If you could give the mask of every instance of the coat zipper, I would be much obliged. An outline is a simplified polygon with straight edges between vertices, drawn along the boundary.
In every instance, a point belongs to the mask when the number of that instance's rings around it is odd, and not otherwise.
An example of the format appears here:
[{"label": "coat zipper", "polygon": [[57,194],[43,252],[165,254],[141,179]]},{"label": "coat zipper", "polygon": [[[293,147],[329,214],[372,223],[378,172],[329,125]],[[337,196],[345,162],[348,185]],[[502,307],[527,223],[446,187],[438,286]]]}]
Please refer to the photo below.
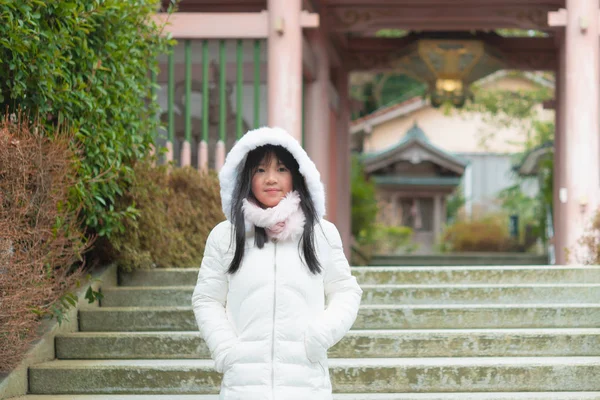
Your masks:
[{"label": "coat zipper", "polygon": [[277,281],[276,277],[277,269],[276,265],[277,265],[276,261],[277,249],[277,240],[273,238],[274,248],[274,285],[273,308],[273,318],[272,341],[272,360],[271,364],[272,368],[272,396],[274,400],[274,367],[275,345],[275,329],[276,307],[277,304],[276,299],[276,287]]}]

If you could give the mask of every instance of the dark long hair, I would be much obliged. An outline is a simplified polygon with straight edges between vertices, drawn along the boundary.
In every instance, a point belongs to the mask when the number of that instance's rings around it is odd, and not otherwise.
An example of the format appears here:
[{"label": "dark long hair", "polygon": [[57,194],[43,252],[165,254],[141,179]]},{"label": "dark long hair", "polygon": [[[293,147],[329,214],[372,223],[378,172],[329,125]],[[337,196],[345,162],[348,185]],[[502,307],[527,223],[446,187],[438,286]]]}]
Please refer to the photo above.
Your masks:
[{"label": "dark long hair", "polygon": [[[233,274],[237,272],[244,257],[246,236],[245,221],[242,205],[243,198],[258,202],[251,191],[253,175],[259,165],[263,160],[269,164],[272,157],[276,157],[291,172],[293,190],[298,192],[300,199],[300,206],[305,218],[305,223],[302,237],[299,243],[299,251],[302,250],[301,258],[310,271],[315,275],[321,273],[321,266],[316,255],[314,235],[314,226],[319,220],[313,200],[310,195],[304,177],[299,171],[299,165],[297,161],[288,150],[281,146],[271,145],[263,145],[249,152],[242,170],[238,177],[232,202],[232,224],[234,228],[232,235],[232,243],[235,238],[235,253],[227,273]],[[259,249],[263,248],[267,240],[266,229],[259,227],[255,227],[255,244]]]}]

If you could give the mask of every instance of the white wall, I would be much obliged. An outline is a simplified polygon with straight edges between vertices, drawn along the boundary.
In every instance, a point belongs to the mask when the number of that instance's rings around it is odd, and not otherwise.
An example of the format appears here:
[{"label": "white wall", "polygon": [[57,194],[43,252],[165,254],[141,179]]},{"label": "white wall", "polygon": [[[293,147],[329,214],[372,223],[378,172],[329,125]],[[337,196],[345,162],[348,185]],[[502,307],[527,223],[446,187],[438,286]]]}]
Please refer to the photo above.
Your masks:
[{"label": "white wall", "polygon": [[[499,209],[499,205],[494,201],[500,191],[514,185],[518,180],[516,174],[512,171],[513,161],[511,155],[488,153],[462,153],[457,155],[468,161],[470,170],[463,177],[462,187],[465,195],[467,213],[470,210],[487,210],[491,211]],[[522,186],[523,191],[530,196],[536,195],[539,189],[536,179],[529,179]]]}]

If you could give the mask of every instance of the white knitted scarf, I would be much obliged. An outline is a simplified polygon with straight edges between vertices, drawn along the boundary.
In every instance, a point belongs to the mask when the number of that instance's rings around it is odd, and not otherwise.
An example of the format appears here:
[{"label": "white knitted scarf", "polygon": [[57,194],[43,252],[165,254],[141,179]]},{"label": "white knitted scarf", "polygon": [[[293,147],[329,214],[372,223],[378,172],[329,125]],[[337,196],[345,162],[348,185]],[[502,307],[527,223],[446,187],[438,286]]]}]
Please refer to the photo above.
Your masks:
[{"label": "white knitted scarf", "polygon": [[281,241],[289,239],[295,239],[302,235],[305,222],[305,217],[300,207],[300,199],[299,194],[295,191],[290,191],[275,207],[263,209],[249,200],[243,199],[242,211],[243,209],[247,229],[255,226],[265,228],[267,235],[270,239],[276,239]]}]

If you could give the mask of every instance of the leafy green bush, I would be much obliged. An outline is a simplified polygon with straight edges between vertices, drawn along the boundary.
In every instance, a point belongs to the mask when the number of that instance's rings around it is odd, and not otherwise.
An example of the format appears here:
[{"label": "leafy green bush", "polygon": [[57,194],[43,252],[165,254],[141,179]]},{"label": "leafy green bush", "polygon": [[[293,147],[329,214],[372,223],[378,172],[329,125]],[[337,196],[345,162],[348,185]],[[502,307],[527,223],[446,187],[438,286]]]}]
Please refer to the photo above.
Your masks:
[{"label": "leafy green bush", "polygon": [[410,227],[402,226],[392,226],[377,223],[367,236],[364,230],[356,239],[356,247],[353,256],[353,265],[368,264],[373,256],[377,254],[409,254],[415,251],[419,246],[412,241],[414,231]]},{"label": "leafy green bush", "polygon": [[117,210],[125,211],[134,203],[136,218],[125,221],[125,231],[112,234],[109,243],[103,239],[103,246],[112,261],[116,262],[125,270],[159,267],[198,267],[201,262],[207,237],[213,227],[225,218],[221,209],[218,178],[215,172],[206,173],[200,172],[191,167],[175,168],[165,165],[156,166],[147,161],[136,163],[134,170],[135,174],[131,187],[117,204]]},{"label": "leafy green bush", "polygon": [[375,226],[378,209],[375,186],[373,182],[367,180],[361,163],[357,155],[353,155],[352,159],[351,174],[351,233],[356,239],[360,236],[370,236]]},{"label": "leafy green bush", "polygon": [[477,220],[467,221],[459,221],[448,227],[443,234],[441,242],[441,248],[443,251],[466,252],[499,252],[516,250],[516,244],[509,236],[507,219],[502,215],[490,215]]},{"label": "leafy green bush", "polygon": [[70,194],[70,203],[84,206],[82,212],[85,225],[100,236],[109,235],[122,228],[123,217],[132,216],[129,208],[119,211],[113,206],[133,175],[132,162],[147,155],[158,125],[158,104],[150,99],[153,86],[149,71],[158,72],[157,55],[165,53],[172,42],[160,33],[160,29],[149,17],[158,10],[160,0],[95,0],[83,1],[61,0],[46,1],[36,0],[0,0],[0,109],[12,111],[21,108],[30,115],[38,115],[45,121],[49,137],[53,136],[57,126],[67,124],[75,133],[75,140],[82,145],[84,154],[78,162],[78,178]]},{"label": "leafy green bush", "polygon": [[447,198],[446,209],[446,214],[445,218],[448,223],[453,223],[457,219],[459,215],[459,211],[465,206],[466,202],[462,185],[457,187],[453,193]]},{"label": "leafy green bush", "polygon": [[410,227],[402,226],[390,226],[382,224],[376,224],[373,235],[362,243],[368,244],[372,246],[371,250],[373,254],[387,254],[410,253],[416,249],[416,244],[412,243],[413,231]]},{"label": "leafy green bush", "polygon": [[544,195],[541,191],[536,197],[531,197],[522,191],[520,182],[516,184],[501,191],[498,195],[498,199],[501,203],[502,208],[507,215],[517,215],[519,219],[518,229],[519,235],[518,240],[525,248],[530,247],[539,239],[545,240],[546,220],[546,212],[548,205],[539,199]]}]

